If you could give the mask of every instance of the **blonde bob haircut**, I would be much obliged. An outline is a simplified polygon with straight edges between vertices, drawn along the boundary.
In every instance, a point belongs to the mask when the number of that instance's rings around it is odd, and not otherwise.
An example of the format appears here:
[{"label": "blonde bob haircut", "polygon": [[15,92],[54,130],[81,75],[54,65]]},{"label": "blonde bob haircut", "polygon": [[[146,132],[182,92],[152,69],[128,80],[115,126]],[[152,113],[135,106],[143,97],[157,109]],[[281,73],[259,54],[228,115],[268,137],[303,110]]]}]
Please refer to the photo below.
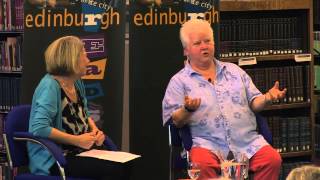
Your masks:
[{"label": "blonde bob haircut", "polygon": [[64,36],[52,42],[48,47],[45,52],[45,55],[46,69],[49,74],[56,75],[67,76],[77,74],[79,71],[79,61],[80,53],[84,51],[84,44],[78,37],[74,36]]},{"label": "blonde bob haircut", "polygon": [[286,180],[320,180],[320,167],[315,166],[311,165],[303,165],[305,166],[298,167],[292,170],[287,177]]},{"label": "blonde bob haircut", "polygon": [[183,48],[187,48],[186,47],[190,42],[189,35],[192,33],[199,32],[203,32],[207,34],[213,42],[213,30],[209,22],[205,20],[199,19],[192,19],[190,20],[185,22],[180,29],[180,38]]}]

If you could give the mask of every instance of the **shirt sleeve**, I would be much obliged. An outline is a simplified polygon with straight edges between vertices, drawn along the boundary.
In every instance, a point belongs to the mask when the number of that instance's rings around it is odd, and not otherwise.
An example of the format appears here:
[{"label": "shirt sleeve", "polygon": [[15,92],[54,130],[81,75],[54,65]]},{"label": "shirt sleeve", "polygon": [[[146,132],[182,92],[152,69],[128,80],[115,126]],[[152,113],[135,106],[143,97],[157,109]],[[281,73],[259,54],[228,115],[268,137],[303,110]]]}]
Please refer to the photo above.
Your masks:
[{"label": "shirt sleeve", "polygon": [[46,137],[46,139],[50,135],[52,128],[54,124],[53,120],[56,119],[57,113],[58,115],[57,102],[58,104],[57,97],[57,88],[55,88],[49,85],[45,86],[42,86],[38,89],[36,90],[35,95],[33,101],[31,112],[32,116],[30,118],[29,127],[29,131],[35,135],[35,136]]},{"label": "shirt sleeve", "polygon": [[245,71],[241,69],[242,73],[242,76],[241,76],[244,83],[247,97],[247,99],[249,103],[250,104],[251,104],[253,99],[254,99],[258,96],[262,95],[262,94],[257,88],[253,82],[251,78]]},{"label": "shirt sleeve", "polygon": [[164,98],[162,102],[162,107],[163,113],[162,111],[163,121],[163,125],[164,125],[171,119],[172,115],[173,112],[179,108],[184,104],[184,87],[182,82],[179,78],[173,77],[170,81],[166,90]]}]

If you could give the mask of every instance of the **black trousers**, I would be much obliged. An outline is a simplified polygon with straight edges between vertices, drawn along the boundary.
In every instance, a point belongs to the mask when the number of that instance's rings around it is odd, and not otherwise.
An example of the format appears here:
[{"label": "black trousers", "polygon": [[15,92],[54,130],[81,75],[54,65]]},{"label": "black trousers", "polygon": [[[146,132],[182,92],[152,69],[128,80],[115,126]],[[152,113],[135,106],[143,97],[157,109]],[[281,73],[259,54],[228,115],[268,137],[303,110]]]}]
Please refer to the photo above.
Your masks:
[{"label": "black trousers", "polygon": [[[86,178],[98,180],[130,180],[131,171],[132,167],[133,161],[125,163],[120,163],[88,157],[83,157],[71,155],[66,155],[67,164],[64,169],[67,177],[73,177]],[[58,165],[55,163],[50,169],[51,175],[58,175],[59,177],[60,173],[58,169]]]}]

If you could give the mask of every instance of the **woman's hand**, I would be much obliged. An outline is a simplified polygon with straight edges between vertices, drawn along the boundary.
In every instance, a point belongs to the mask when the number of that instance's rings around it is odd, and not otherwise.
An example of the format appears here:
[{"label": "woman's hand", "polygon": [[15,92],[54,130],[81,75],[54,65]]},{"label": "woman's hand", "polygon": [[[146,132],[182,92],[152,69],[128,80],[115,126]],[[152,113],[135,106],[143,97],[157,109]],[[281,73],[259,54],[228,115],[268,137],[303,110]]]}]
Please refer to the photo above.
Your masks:
[{"label": "woman's hand", "polygon": [[88,133],[85,133],[77,136],[77,139],[76,146],[80,147],[84,149],[90,149],[92,146],[96,141],[96,135],[92,132]]},{"label": "woman's hand", "polygon": [[90,117],[89,116],[88,120],[90,128],[92,129],[91,132],[92,133],[95,135],[96,141],[95,139],[95,143],[97,146],[101,146],[103,143],[105,139],[105,135],[104,135],[103,131],[99,130],[95,123],[94,124],[94,120]]},{"label": "woman's hand", "polygon": [[96,138],[95,143],[97,146],[101,146],[103,143],[105,139],[105,136],[103,132],[99,130],[97,131],[96,132],[96,136],[95,134]]}]

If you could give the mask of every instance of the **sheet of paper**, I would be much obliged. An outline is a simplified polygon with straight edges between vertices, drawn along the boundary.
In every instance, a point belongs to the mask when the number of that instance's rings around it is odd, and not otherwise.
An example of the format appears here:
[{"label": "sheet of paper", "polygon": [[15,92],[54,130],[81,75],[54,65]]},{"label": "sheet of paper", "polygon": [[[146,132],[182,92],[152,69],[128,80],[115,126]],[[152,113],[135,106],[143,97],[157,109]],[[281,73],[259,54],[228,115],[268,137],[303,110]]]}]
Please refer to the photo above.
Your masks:
[{"label": "sheet of paper", "polygon": [[126,152],[116,151],[111,151],[101,150],[91,149],[93,150],[86,151],[79,154],[77,156],[91,157],[100,159],[123,163],[140,157],[142,156]]}]

